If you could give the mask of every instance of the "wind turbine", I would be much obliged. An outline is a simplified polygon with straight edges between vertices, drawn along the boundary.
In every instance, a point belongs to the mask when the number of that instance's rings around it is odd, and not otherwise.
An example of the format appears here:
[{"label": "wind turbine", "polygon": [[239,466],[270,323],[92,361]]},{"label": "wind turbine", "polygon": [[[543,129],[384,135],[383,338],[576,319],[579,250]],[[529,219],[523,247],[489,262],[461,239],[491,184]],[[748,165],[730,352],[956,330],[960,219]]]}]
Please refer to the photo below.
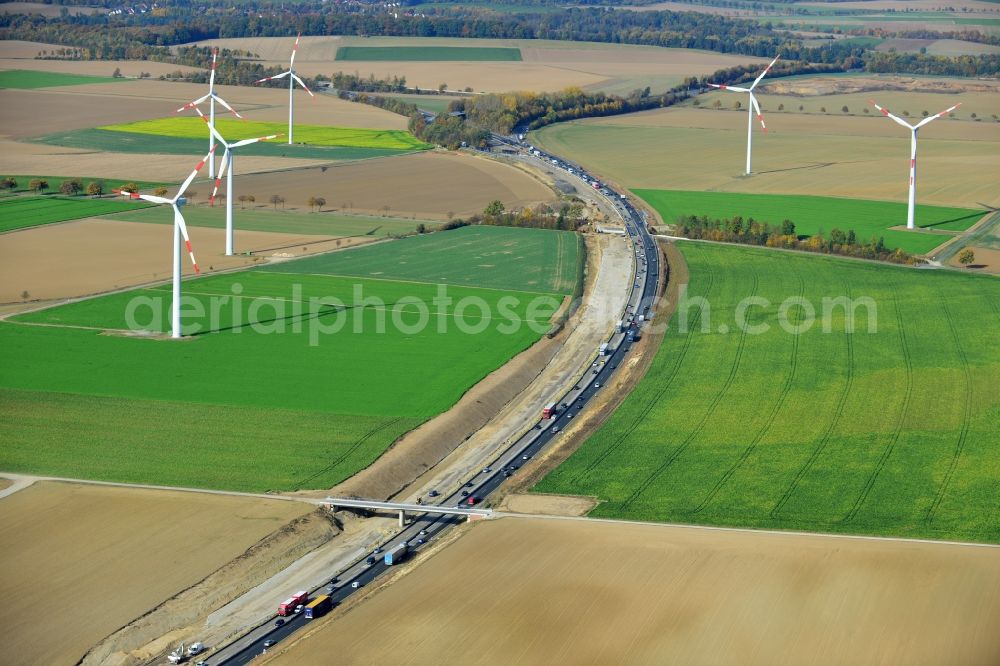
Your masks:
[{"label": "wind turbine", "polygon": [[[216,194],[220,186],[223,175],[227,177],[226,186],[227,195],[226,210],[226,256],[234,256],[233,204],[234,195],[233,191],[234,149],[266,140],[273,139],[280,135],[272,135],[239,141],[229,144],[210,123],[210,131],[218,141],[224,145],[225,149],[220,168],[210,200],[213,207]],[[199,116],[207,123],[209,122],[200,109],[196,107]]]},{"label": "wind turbine", "polygon": [[[242,119],[239,113],[214,91],[214,83],[217,63],[218,51],[217,47],[213,53],[209,84],[209,92],[205,95],[186,104],[177,110],[176,114],[188,109],[195,108],[207,99],[210,103],[208,124],[210,128],[209,137],[209,146],[214,146],[214,137],[211,135],[215,125],[215,103],[218,102],[238,118]],[[209,161],[209,177],[215,177],[215,167],[214,158]]]},{"label": "wind turbine", "polygon": [[749,88],[712,84],[708,84],[712,87],[724,90],[749,93],[750,103],[748,106],[748,127],[747,142],[746,175],[751,175],[752,134],[754,110],[765,134],[767,130],[760,107],[753,93],[755,88],[777,61],[780,56],[776,56],[758,77],[757,77]]},{"label": "wind turbine", "polygon": [[151,195],[140,194],[135,192],[130,194],[132,198],[141,199],[158,204],[168,204],[172,206],[174,215],[173,274],[173,298],[171,306],[171,338],[181,338],[181,319],[180,315],[181,299],[181,240],[182,236],[196,274],[200,273],[192,248],[184,219],[179,208],[187,202],[183,194],[204,165],[212,156],[216,147],[214,144],[210,151],[199,163],[179,188],[177,193],[172,199]]},{"label": "wind turbine", "polygon": [[288,143],[290,146],[293,142],[294,92],[294,83],[298,82],[301,87],[315,99],[315,96],[308,88],[302,80],[294,73],[294,62],[301,34],[296,38],[291,57],[289,70],[274,76],[266,77],[254,83],[262,83],[267,81],[281,79],[285,77],[289,77],[289,113],[288,136]]},{"label": "wind turbine", "polygon": [[927,117],[915,125],[911,125],[907,122],[892,114],[886,109],[876,104],[873,99],[868,101],[885,116],[893,120],[911,131],[911,150],[907,218],[907,230],[915,229],[914,217],[917,140],[917,133],[920,128],[938,118],[943,117],[959,107],[961,102],[940,113]]}]

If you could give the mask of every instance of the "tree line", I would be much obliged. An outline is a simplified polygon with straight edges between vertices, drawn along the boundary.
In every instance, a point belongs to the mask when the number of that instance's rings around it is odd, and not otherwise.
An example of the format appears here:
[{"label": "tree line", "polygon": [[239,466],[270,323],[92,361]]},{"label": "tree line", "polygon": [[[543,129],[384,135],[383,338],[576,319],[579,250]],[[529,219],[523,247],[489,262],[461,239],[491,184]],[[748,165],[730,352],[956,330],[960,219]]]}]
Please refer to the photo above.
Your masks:
[{"label": "tree line", "polygon": [[751,217],[745,219],[740,216],[721,219],[712,219],[705,216],[684,215],[678,217],[674,228],[677,234],[686,238],[708,240],[797,250],[875,260],[911,265],[918,262],[915,257],[899,248],[891,249],[886,246],[883,238],[874,236],[868,241],[860,241],[853,230],[844,231],[834,228],[827,237],[821,232],[803,238],[797,234],[794,222],[786,219],[779,225],[756,221]]}]

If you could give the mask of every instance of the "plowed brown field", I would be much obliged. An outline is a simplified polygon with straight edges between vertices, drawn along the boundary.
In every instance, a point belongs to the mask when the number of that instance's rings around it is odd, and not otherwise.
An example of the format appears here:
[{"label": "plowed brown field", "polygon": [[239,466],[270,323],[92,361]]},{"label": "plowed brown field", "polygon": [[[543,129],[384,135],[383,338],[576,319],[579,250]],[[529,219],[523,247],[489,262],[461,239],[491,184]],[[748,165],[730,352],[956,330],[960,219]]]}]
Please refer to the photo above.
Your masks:
[{"label": "plowed brown field", "polygon": [[498,162],[469,155],[440,152],[426,152],[417,154],[334,165],[324,169],[317,167],[282,172],[255,174],[239,178],[239,191],[254,193],[258,201],[267,201],[273,193],[284,197],[289,205],[306,206],[309,197],[322,191],[330,207],[339,208],[346,204],[350,212],[381,214],[387,207],[393,216],[414,216],[425,219],[445,219],[449,210],[459,217],[479,212],[491,201],[499,198],[508,209],[555,199],[552,191],[519,169]]},{"label": "plowed brown field", "polygon": [[1000,552],[997,548],[573,520],[507,519],[476,523],[466,535],[354,609],[338,615],[284,650],[270,664],[326,664],[334,653],[339,664],[666,664],[796,664],[917,663],[994,664],[1000,662],[996,628],[1000,623]]},{"label": "plowed brown field", "polygon": [[271,533],[312,508],[305,504],[180,492],[139,490],[60,483],[39,482],[0,501],[0,592],[7,601],[0,613],[6,636],[0,643],[0,662],[8,664],[74,664],[101,639],[222,566]]}]

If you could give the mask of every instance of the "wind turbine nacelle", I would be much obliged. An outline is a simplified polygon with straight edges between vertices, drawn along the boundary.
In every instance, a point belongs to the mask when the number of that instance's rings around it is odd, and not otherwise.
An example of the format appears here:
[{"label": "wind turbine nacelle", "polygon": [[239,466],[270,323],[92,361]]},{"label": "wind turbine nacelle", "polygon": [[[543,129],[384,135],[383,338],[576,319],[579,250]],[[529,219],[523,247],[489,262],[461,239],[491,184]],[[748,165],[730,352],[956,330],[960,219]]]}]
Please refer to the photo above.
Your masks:
[{"label": "wind turbine nacelle", "polygon": [[175,204],[179,207],[186,205],[187,201],[188,201],[187,198],[182,196],[183,197],[178,198]]}]

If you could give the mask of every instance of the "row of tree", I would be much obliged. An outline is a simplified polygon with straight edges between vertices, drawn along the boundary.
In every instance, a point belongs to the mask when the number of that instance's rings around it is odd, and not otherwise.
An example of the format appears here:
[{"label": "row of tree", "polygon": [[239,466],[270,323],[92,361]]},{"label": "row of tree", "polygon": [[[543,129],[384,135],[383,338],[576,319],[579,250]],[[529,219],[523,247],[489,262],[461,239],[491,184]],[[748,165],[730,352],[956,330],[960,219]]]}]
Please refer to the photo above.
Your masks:
[{"label": "row of tree", "polygon": [[486,206],[481,216],[475,215],[468,219],[470,223],[486,225],[570,231],[575,231],[587,221],[583,216],[583,205],[578,201],[560,203],[557,210],[544,203],[533,207],[526,207],[517,211],[508,211],[500,200],[495,200]]},{"label": "row of tree", "polygon": [[886,246],[883,238],[874,236],[867,242],[860,241],[853,230],[844,231],[834,228],[827,237],[821,232],[808,236],[798,236],[793,221],[786,219],[779,226],[739,216],[721,219],[690,215],[678,217],[674,229],[678,235],[688,238],[790,249],[907,264],[914,264],[918,259],[898,248],[893,250]]}]

